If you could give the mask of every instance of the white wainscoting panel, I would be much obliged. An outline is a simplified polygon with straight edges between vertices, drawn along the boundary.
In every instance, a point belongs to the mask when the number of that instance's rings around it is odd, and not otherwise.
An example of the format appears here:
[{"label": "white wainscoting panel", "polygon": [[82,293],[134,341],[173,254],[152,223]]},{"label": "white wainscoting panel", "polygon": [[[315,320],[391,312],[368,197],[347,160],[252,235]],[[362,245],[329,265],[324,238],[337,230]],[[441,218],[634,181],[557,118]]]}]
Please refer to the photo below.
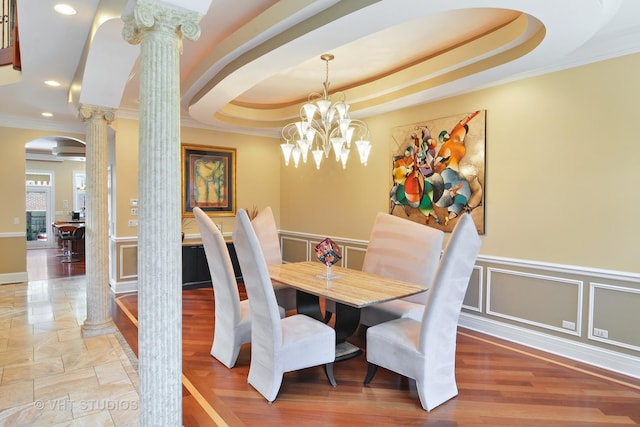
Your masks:
[{"label": "white wainscoting panel", "polygon": [[[484,270],[482,266],[475,265],[473,271],[468,287],[467,294],[463,303],[462,307],[469,310],[477,312],[482,312],[483,306],[483,293],[484,289],[483,270]],[[469,295],[473,294],[478,298],[474,301],[470,300]],[[471,293],[470,294],[469,289],[471,289]]]},{"label": "white wainscoting panel", "polygon": [[[490,267],[487,271],[487,314],[571,335],[581,336],[583,289],[583,281],[571,279],[562,277],[528,273],[524,272]],[[509,312],[505,311],[511,308],[525,305],[530,312],[541,313],[548,312],[552,300],[556,295],[565,297],[567,301],[576,306],[573,312],[561,314],[557,324],[549,323],[539,319],[525,317],[526,313],[516,314],[517,308]],[[509,303],[493,304],[492,297],[498,299],[497,291],[494,292],[493,285],[494,276],[502,276],[503,282],[508,282],[510,275],[515,287],[517,279],[526,278],[528,284],[519,283],[519,300]],[[568,329],[562,327],[562,319],[574,323],[575,330]],[[552,312],[548,317],[554,317]],[[573,293],[572,297],[566,295]],[[568,299],[573,297],[573,302]]]},{"label": "white wainscoting panel", "polygon": [[[589,339],[640,352],[640,289],[614,285],[591,282],[590,285],[588,335]],[[598,306],[606,304],[607,300],[614,300],[605,305],[616,310],[608,309],[606,318],[599,314]],[[600,336],[595,334],[595,328],[607,332],[607,337]]]}]

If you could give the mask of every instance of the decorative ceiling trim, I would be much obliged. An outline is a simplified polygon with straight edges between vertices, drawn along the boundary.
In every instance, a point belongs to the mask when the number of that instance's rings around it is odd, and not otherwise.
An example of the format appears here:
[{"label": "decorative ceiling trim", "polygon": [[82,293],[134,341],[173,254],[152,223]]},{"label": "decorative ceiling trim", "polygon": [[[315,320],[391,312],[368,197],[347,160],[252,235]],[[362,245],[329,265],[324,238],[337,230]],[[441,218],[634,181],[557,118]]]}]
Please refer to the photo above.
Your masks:
[{"label": "decorative ceiling trim", "polygon": [[[351,106],[350,113],[356,117],[360,110],[379,106],[387,102],[442,85],[452,83],[459,79],[496,67],[525,55],[537,47],[544,37],[544,28],[535,20],[521,14],[518,18],[485,34],[434,55],[423,58],[410,66],[365,82],[350,89],[335,89],[344,93]],[[299,105],[306,100],[301,99],[288,106],[242,103],[230,102],[214,115],[216,119],[227,124],[265,128],[280,128],[299,115]]]}]

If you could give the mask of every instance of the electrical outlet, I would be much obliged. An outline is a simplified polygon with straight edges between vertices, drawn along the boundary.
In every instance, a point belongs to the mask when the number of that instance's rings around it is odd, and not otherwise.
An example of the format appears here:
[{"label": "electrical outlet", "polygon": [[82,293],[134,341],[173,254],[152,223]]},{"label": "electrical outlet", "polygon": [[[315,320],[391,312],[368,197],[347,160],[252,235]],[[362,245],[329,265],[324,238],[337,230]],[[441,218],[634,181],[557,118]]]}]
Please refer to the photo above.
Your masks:
[{"label": "electrical outlet", "polygon": [[608,331],[603,329],[595,328],[593,328],[593,335],[599,337],[604,338],[608,338]]},{"label": "electrical outlet", "polygon": [[133,216],[137,216],[138,214],[138,208],[131,208],[131,215]]},{"label": "electrical outlet", "polygon": [[131,227],[137,227],[138,225],[138,221],[136,220],[129,220],[128,222],[128,226]]},{"label": "electrical outlet", "polygon": [[562,327],[566,329],[573,330],[577,329],[576,328],[576,324],[574,322],[563,320],[562,323]]}]

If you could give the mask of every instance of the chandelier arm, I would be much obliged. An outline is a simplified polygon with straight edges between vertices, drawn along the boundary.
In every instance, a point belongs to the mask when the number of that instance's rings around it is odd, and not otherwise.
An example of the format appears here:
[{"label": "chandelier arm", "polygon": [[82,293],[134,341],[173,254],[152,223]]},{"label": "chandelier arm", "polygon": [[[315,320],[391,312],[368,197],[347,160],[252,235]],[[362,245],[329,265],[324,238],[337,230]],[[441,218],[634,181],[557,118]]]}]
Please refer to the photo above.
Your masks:
[{"label": "chandelier arm", "polygon": [[309,101],[307,102],[312,102],[318,99],[325,99],[323,96],[323,94],[317,92],[313,92],[309,94],[307,100]]},{"label": "chandelier arm", "polygon": [[329,140],[329,136],[326,128],[325,128],[319,124],[321,122],[315,120],[310,123],[310,127],[316,131],[314,135],[314,141],[316,141],[315,146],[317,148],[321,148],[324,150]]},{"label": "chandelier arm", "polygon": [[354,128],[353,140],[364,139],[369,139],[370,132],[367,124],[360,120],[352,119],[350,123],[350,127]]},{"label": "chandelier arm", "polygon": [[297,132],[297,128],[295,123],[290,123],[285,126],[284,126],[282,130],[282,134],[283,138],[287,141],[293,142],[297,141],[295,137]]},{"label": "chandelier arm", "polygon": [[314,121],[309,124],[312,128],[316,130],[316,135],[318,135],[324,140],[326,139],[327,135],[327,130],[323,127],[319,125],[318,121]]},{"label": "chandelier arm", "polygon": [[344,92],[338,91],[340,92],[334,92],[332,95],[332,97],[338,97],[338,100],[332,105],[334,106],[337,104],[342,103],[346,103],[346,96]]}]

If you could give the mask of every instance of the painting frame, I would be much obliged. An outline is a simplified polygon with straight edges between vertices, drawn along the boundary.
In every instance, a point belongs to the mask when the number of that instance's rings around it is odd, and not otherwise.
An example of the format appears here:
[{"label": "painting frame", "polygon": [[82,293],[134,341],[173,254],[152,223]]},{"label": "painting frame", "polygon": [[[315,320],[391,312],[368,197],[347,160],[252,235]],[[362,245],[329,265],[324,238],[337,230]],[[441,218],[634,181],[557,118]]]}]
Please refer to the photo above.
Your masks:
[{"label": "painting frame", "polygon": [[232,148],[201,145],[181,144],[181,164],[182,192],[181,196],[182,212],[182,217],[194,217],[193,208],[199,207],[210,216],[234,216],[236,212],[236,149]]}]

